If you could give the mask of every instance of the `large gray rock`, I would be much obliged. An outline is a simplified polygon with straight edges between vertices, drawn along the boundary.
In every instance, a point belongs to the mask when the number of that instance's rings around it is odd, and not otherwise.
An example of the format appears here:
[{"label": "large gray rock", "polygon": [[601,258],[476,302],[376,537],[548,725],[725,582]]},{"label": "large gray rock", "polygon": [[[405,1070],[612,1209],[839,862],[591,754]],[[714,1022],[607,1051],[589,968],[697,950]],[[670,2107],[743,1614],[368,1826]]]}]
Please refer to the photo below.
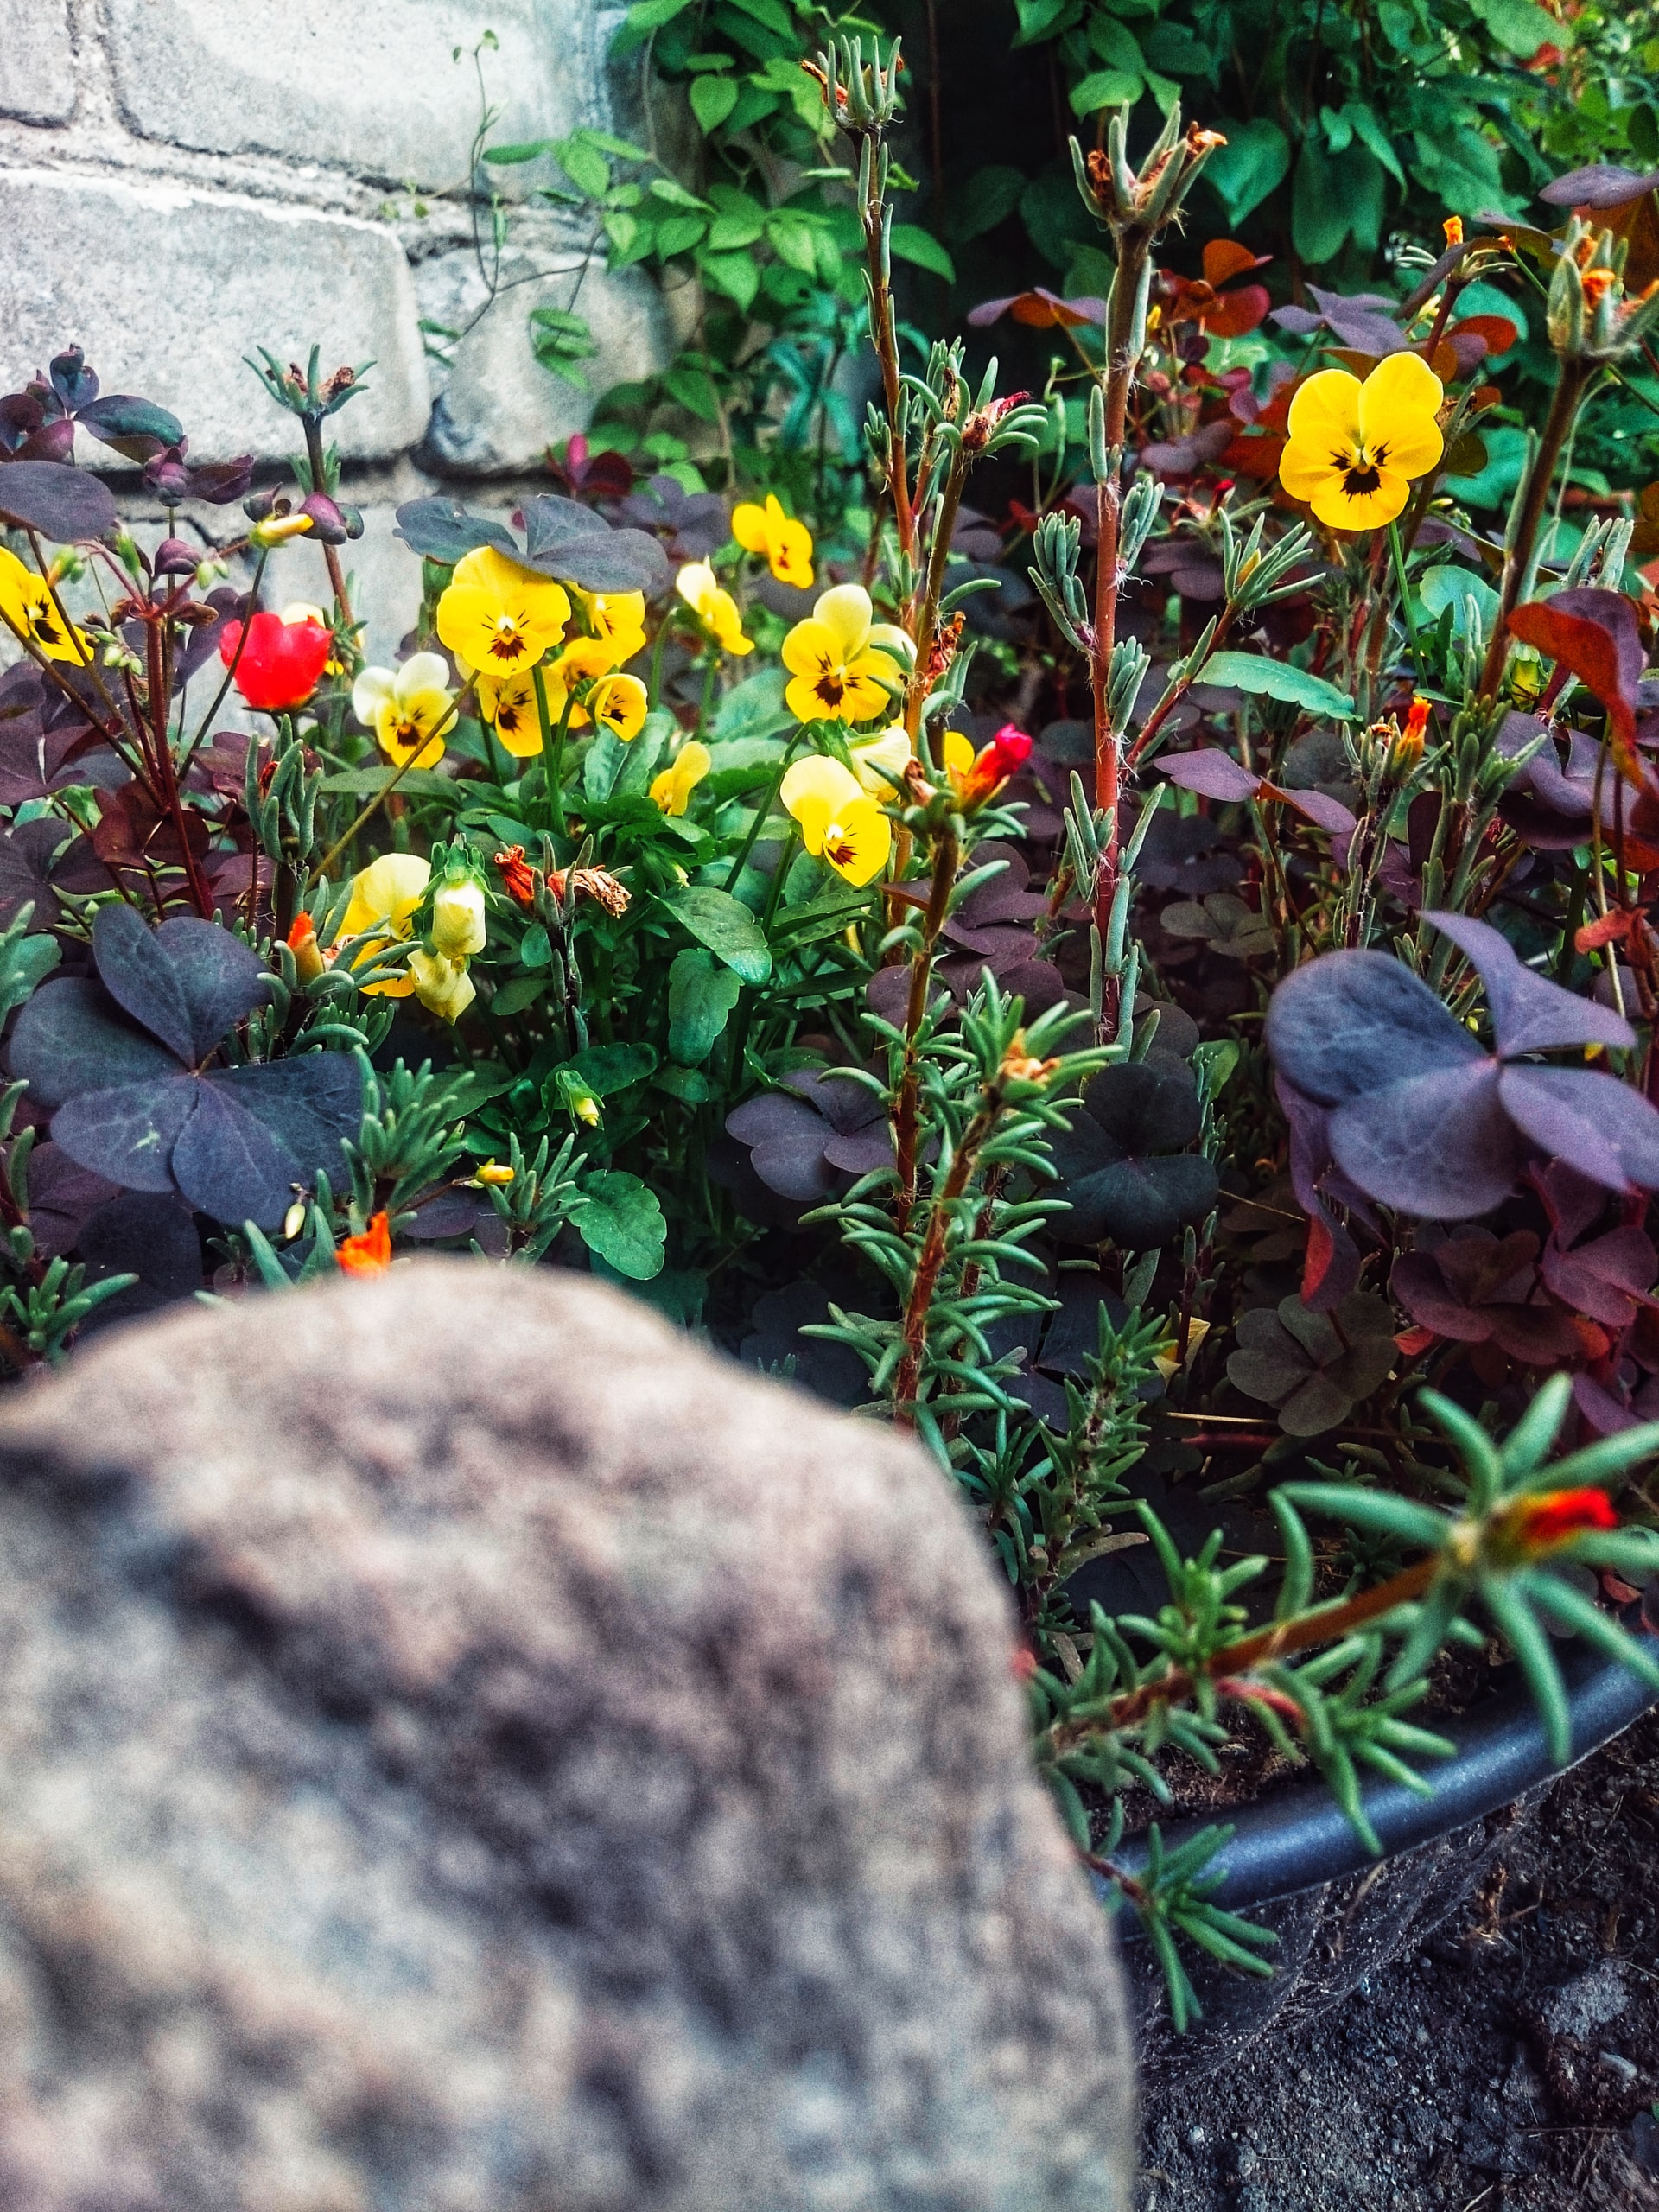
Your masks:
[{"label": "large gray rock", "polygon": [[1007,1601],[947,1487],[914,1446],[718,1363],[635,1305],[579,1278],[432,1261],[369,1281],[173,1317],[90,1349],[67,1377],[11,1399],[0,1437],[0,2203],[45,2212],[1118,2212],[1127,2201],[1129,2059],[1108,1931],[1027,1762]]},{"label": "large gray rock", "polygon": [[0,115],[34,124],[61,122],[73,113],[75,99],[73,54],[68,24],[67,0],[28,0],[28,4],[0,8]]},{"label": "large gray rock", "polygon": [[270,154],[325,164],[387,183],[444,188],[465,184],[483,102],[471,54],[487,24],[499,47],[481,55],[485,93],[497,111],[491,138],[499,144],[556,137],[603,119],[598,103],[601,59],[594,0],[495,0],[482,12],[473,0],[376,0],[343,11],[338,0],[106,0],[109,46],[122,111],[130,127],[146,137],[225,154]]},{"label": "large gray rock", "polygon": [[[301,446],[298,425],[270,399],[244,361],[261,344],[285,360],[319,342],[325,369],[374,360],[365,391],[331,420],[331,434],[347,459],[381,459],[407,449],[424,433],[429,396],[411,281],[404,257],[391,232],[365,222],[157,181],[135,181],[46,170],[0,169],[0,390],[14,390],[65,345],[80,343],[109,391],[137,392],[172,409],[185,423],[194,459],[223,458],[245,450],[280,457]],[[107,465],[108,450],[87,443],[81,457]]]}]

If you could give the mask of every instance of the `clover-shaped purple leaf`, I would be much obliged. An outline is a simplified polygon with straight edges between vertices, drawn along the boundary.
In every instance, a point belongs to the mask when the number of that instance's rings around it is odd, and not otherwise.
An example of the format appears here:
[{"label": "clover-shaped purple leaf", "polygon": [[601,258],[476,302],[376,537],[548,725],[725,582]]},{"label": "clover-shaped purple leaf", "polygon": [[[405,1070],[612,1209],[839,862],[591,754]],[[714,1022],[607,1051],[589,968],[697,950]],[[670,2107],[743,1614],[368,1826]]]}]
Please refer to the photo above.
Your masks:
[{"label": "clover-shaped purple leaf", "polygon": [[1452,1015],[1428,986],[1397,961],[1376,950],[1345,950],[1323,956],[1293,972],[1274,991],[1265,1025],[1268,1050],[1275,1064],[1298,1090],[1323,1105],[1335,1106],[1403,1081],[1459,1068],[1485,1058],[1478,1040]]},{"label": "clover-shaped purple leaf", "polygon": [[1445,1339],[1476,1344],[1490,1342],[1525,1365],[1541,1365],[1570,1357],[1579,1347],[1570,1316],[1540,1294],[1537,1238],[1531,1231],[1517,1230],[1501,1239],[1487,1230],[1468,1227],[1433,1247],[1405,1255],[1395,1265],[1390,1282],[1391,1294],[1414,1320]]},{"label": "clover-shaped purple leaf", "polygon": [[1292,1296],[1273,1308],[1254,1308],[1242,1314],[1236,1327],[1238,1346],[1227,1361],[1228,1377],[1241,1392],[1277,1408],[1281,1427],[1290,1436],[1314,1436],[1332,1427],[1385,1382],[1398,1357],[1391,1317],[1383,1301],[1369,1293],[1354,1293],[1330,1313],[1312,1312]]},{"label": "clover-shaped purple leaf", "polygon": [[1631,1033],[1618,1015],[1527,972],[1495,931],[1462,917],[1431,916],[1481,969],[1487,983],[1500,1052],[1489,1055],[1419,978],[1382,953],[1357,950],[1325,955],[1287,978],[1273,995],[1265,1027],[1269,1052],[1284,1078],[1331,1112],[1328,1135],[1337,1163],[1363,1192],[1389,1205],[1442,1219],[1462,1219],[1486,1211],[1511,1189],[1529,1142],[1611,1189],[1659,1188],[1659,1112],[1640,1094],[1605,1074],[1504,1060],[1503,1052],[1589,1041],[1625,1043]]},{"label": "clover-shaped purple leaf", "polygon": [[881,1099],[866,1088],[832,1070],[798,1069],[782,1079],[789,1090],[764,1093],[736,1108],[726,1119],[727,1133],[751,1148],[751,1165],[763,1182],[779,1195],[801,1202],[817,1202],[846,1187],[843,1176],[866,1173],[891,1161],[892,1147]]},{"label": "clover-shaped purple leaf", "polygon": [[1167,1243],[1184,1227],[1202,1221],[1219,1196],[1218,1179],[1211,1161],[1185,1150],[1201,1133],[1202,1114],[1195,1081],[1185,1065],[1165,1059],[1109,1066],[1090,1079],[1073,1121],[1052,1141],[1052,1157],[1059,1179],[1055,1194],[1067,1200],[1069,1211],[1054,1218],[1053,1233],[1066,1243],[1094,1244],[1109,1236],[1123,1249],[1148,1250]]},{"label": "clover-shaped purple leaf", "polygon": [[68,977],[39,989],[20,1016],[11,1046],[12,1068],[45,1106],[56,1106],[52,1137],[73,1160],[128,1190],[176,1194],[222,1222],[272,1224],[283,1216],[295,1185],[342,1169],[341,1141],[358,1134],[362,1084],[356,1063],[339,1054],[315,1053],[260,1065],[208,1066],[232,1026],[264,1000],[268,988],[255,956],[225,928],[183,917],[151,931],[129,907],[103,908],[93,928],[92,950],[100,981]]}]

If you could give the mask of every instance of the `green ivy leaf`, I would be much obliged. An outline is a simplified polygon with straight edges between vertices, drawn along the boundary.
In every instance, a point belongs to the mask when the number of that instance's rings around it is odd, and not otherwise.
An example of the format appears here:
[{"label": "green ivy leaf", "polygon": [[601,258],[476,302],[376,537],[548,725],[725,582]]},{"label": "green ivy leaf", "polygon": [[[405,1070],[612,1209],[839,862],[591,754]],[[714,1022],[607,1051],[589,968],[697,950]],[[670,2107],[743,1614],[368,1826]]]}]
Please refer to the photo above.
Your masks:
[{"label": "green ivy leaf", "polygon": [[1207,684],[1233,689],[1300,706],[1310,712],[1330,719],[1353,721],[1357,715],[1354,700],[1325,680],[1285,663],[1248,652],[1224,652],[1212,655],[1204,664],[1201,680]]},{"label": "green ivy leaf", "polygon": [[1145,84],[1143,75],[1114,68],[1091,73],[1073,87],[1070,99],[1073,111],[1080,116],[1089,115],[1104,108],[1131,104],[1140,98]]},{"label": "green ivy leaf", "polygon": [[57,939],[50,935],[36,934],[0,942],[0,1023],[29,998],[39,984],[58,965],[62,955]]},{"label": "green ivy leaf", "polygon": [[755,986],[766,983],[772,975],[772,954],[756,917],[741,902],[724,891],[709,886],[688,886],[666,897],[664,903],[685,929],[745,982]]},{"label": "green ivy leaf", "polygon": [[1230,226],[1236,226],[1276,188],[1288,172],[1291,156],[1290,142],[1278,124],[1264,117],[1244,122],[1219,124],[1217,127],[1225,131],[1228,143],[1212,151],[1202,175],[1220,199]]},{"label": "green ivy leaf", "polygon": [[738,101],[740,86],[730,78],[705,74],[694,79],[689,89],[689,102],[701,130],[710,134],[728,118]]},{"label": "green ivy leaf", "polygon": [[644,42],[651,33],[675,19],[691,4],[691,0],[635,0],[612,39],[610,54],[618,58]]},{"label": "green ivy leaf", "polygon": [[938,240],[919,225],[895,224],[891,231],[891,248],[893,255],[943,277],[948,283],[954,283],[956,273],[951,257]]},{"label": "green ivy leaf", "polygon": [[709,284],[734,301],[746,313],[753,304],[759,289],[760,271],[751,255],[743,251],[716,252],[706,250],[698,256],[698,268]]},{"label": "green ivy leaf", "polygon": [[950,234],[957,243],[965,243],[990,231],[1017,209],[1027,181],[1024,173],[1007,165],[994,164],[978,168],[955,198],[947,222]]},{"label": "green ivy leaf", "polygon": [[649,1281],[662,1272],[665,1255],[666,1225],[658,1200],[639,1178],[624,1171],[608,1170],[592,1175],[583,1186],[581,1205],[574,1216],[575,1224],[588,1249],[630,1281]]},{"label": "green ivy leaf", "polygon": [[576,133],[550,147],[560,167],[581,191],[594,200],[602,198],[611,185],[609,162],[582,133]]},{"label": "green ivy leaf", "polygon": [[674,959],[669,973],[669,1050],[672,1060],[691,1067],[703,1060],[723,1030],[743,988],[739,977],[702,947],[683,950]]}]

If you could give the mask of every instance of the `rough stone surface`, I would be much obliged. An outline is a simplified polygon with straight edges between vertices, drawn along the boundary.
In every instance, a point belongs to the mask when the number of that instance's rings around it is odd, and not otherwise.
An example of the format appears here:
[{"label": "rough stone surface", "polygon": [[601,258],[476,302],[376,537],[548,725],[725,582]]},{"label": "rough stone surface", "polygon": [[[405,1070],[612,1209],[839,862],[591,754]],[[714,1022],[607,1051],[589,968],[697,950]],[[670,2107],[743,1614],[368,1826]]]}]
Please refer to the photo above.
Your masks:
[{"label": "rough stone surface", "polygon": [[0,115],[35,124],[67,120],[74,107],[73,52],[68,29],[67,0],[37,0],[37,3],[14,10],[0,8]]},{"label": "rough stone surface", "polygon": [[1026,1760],[1005,1598],[935,1471],[912,1446],[719,1363],[635,1305],[582,1279],[441,1262],[118,1333],[0,1417],[0,2202],[44,2212],[1118,2212],[1125,2194],[1129,2059],[1109,1935]]},{"label": "rough stone surface", "polygon": [[[156,182],[125,181],[42,171],[0,171],[0,389],[14,390],[64,344],[79,342],[111,390],[135,391],[173,410],[187,425],[193,459],[220,458],[242,451],[285,455],[299,443],[296,424],[264,393],[243,359],[261,343],[283,359],[320,342],[325,364],[376,362],[365,394],[332,419],[336,442],[346,458],[381,458],[411,446],[422,435],[428,414],[427,385],[408,266],[392,235],[365,223]],[[104,449],[89,448],[84,458],[109,460]]]},{"label": "rough stone surface", "polygon": [[500,111],[493,135],[500,143],[561,137],[581,124],[594,124],[601,62],[592,0],[496,0],[483,12],[470,0],[379,0],[343,14],[338,0],[106,0],[111,53],[120,105],[130,125],[146,137],[225,154],[270,154],[336,166],[383,182],[443,189],[465,181],[481,105],[470,54],[487,24],[499,46],[486,60],[486,85]]},{"label": "rough stone surface", "polygon": [[[506,256],[502,265],[502,288],[492,309],[460,340],[433,413],[423,455],[429,465],[448,473],[492,475],[540,465],[549,444],[585,427],[592,414],[593,393],[642,373],[645,365],[664,358],[666,350],[664,307],[653,284],[637,269],[609,276],[600,263],[558,249]],[[589,389],[578,388],[549,372],[534,357],[529,316],[539,306],[569,311],[574,307],[588,321],[598,353],[581,366]],[[424,314],[447,328],[464,329],[475,308],[476,267],[471,254],[443,256],[419,266],[416,275]]]}]

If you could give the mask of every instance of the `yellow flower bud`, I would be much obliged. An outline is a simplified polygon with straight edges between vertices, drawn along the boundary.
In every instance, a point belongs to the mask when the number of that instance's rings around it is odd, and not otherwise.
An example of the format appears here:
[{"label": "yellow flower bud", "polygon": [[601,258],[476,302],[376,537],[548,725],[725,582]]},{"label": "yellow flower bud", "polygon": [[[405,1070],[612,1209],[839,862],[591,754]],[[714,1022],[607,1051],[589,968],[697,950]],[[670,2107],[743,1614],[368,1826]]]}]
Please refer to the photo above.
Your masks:
[{"label": "yellow flower bud", "polygon": [[253,523],[249,531],[249,541],[257,548],[268,549],[308,532],[312,527],[312,517],[302,513],[294,513]]},{"label": "yellow flower bud", "polygon": [[463,960],[448,958],[418,948],[410,956],[409,967],[416,994],[424,1007],[452,1025],[473,1001],[476,992]]},{"label": "yellow flower bud", "polygon": [[434,894],[431,938],[435,951],[452,960],[466,958],[483,950],[486,943],[486,906],[483,888],[473,879],[442,884]]},{"label": "yellow flower bud", "polygon": [[479,1184],[486,1185],[507,1185],[514,1180],[516,1172],[511,1166],[500,1164],[492,1159],[480,1165],[476,1170],[474,1179]]}]

